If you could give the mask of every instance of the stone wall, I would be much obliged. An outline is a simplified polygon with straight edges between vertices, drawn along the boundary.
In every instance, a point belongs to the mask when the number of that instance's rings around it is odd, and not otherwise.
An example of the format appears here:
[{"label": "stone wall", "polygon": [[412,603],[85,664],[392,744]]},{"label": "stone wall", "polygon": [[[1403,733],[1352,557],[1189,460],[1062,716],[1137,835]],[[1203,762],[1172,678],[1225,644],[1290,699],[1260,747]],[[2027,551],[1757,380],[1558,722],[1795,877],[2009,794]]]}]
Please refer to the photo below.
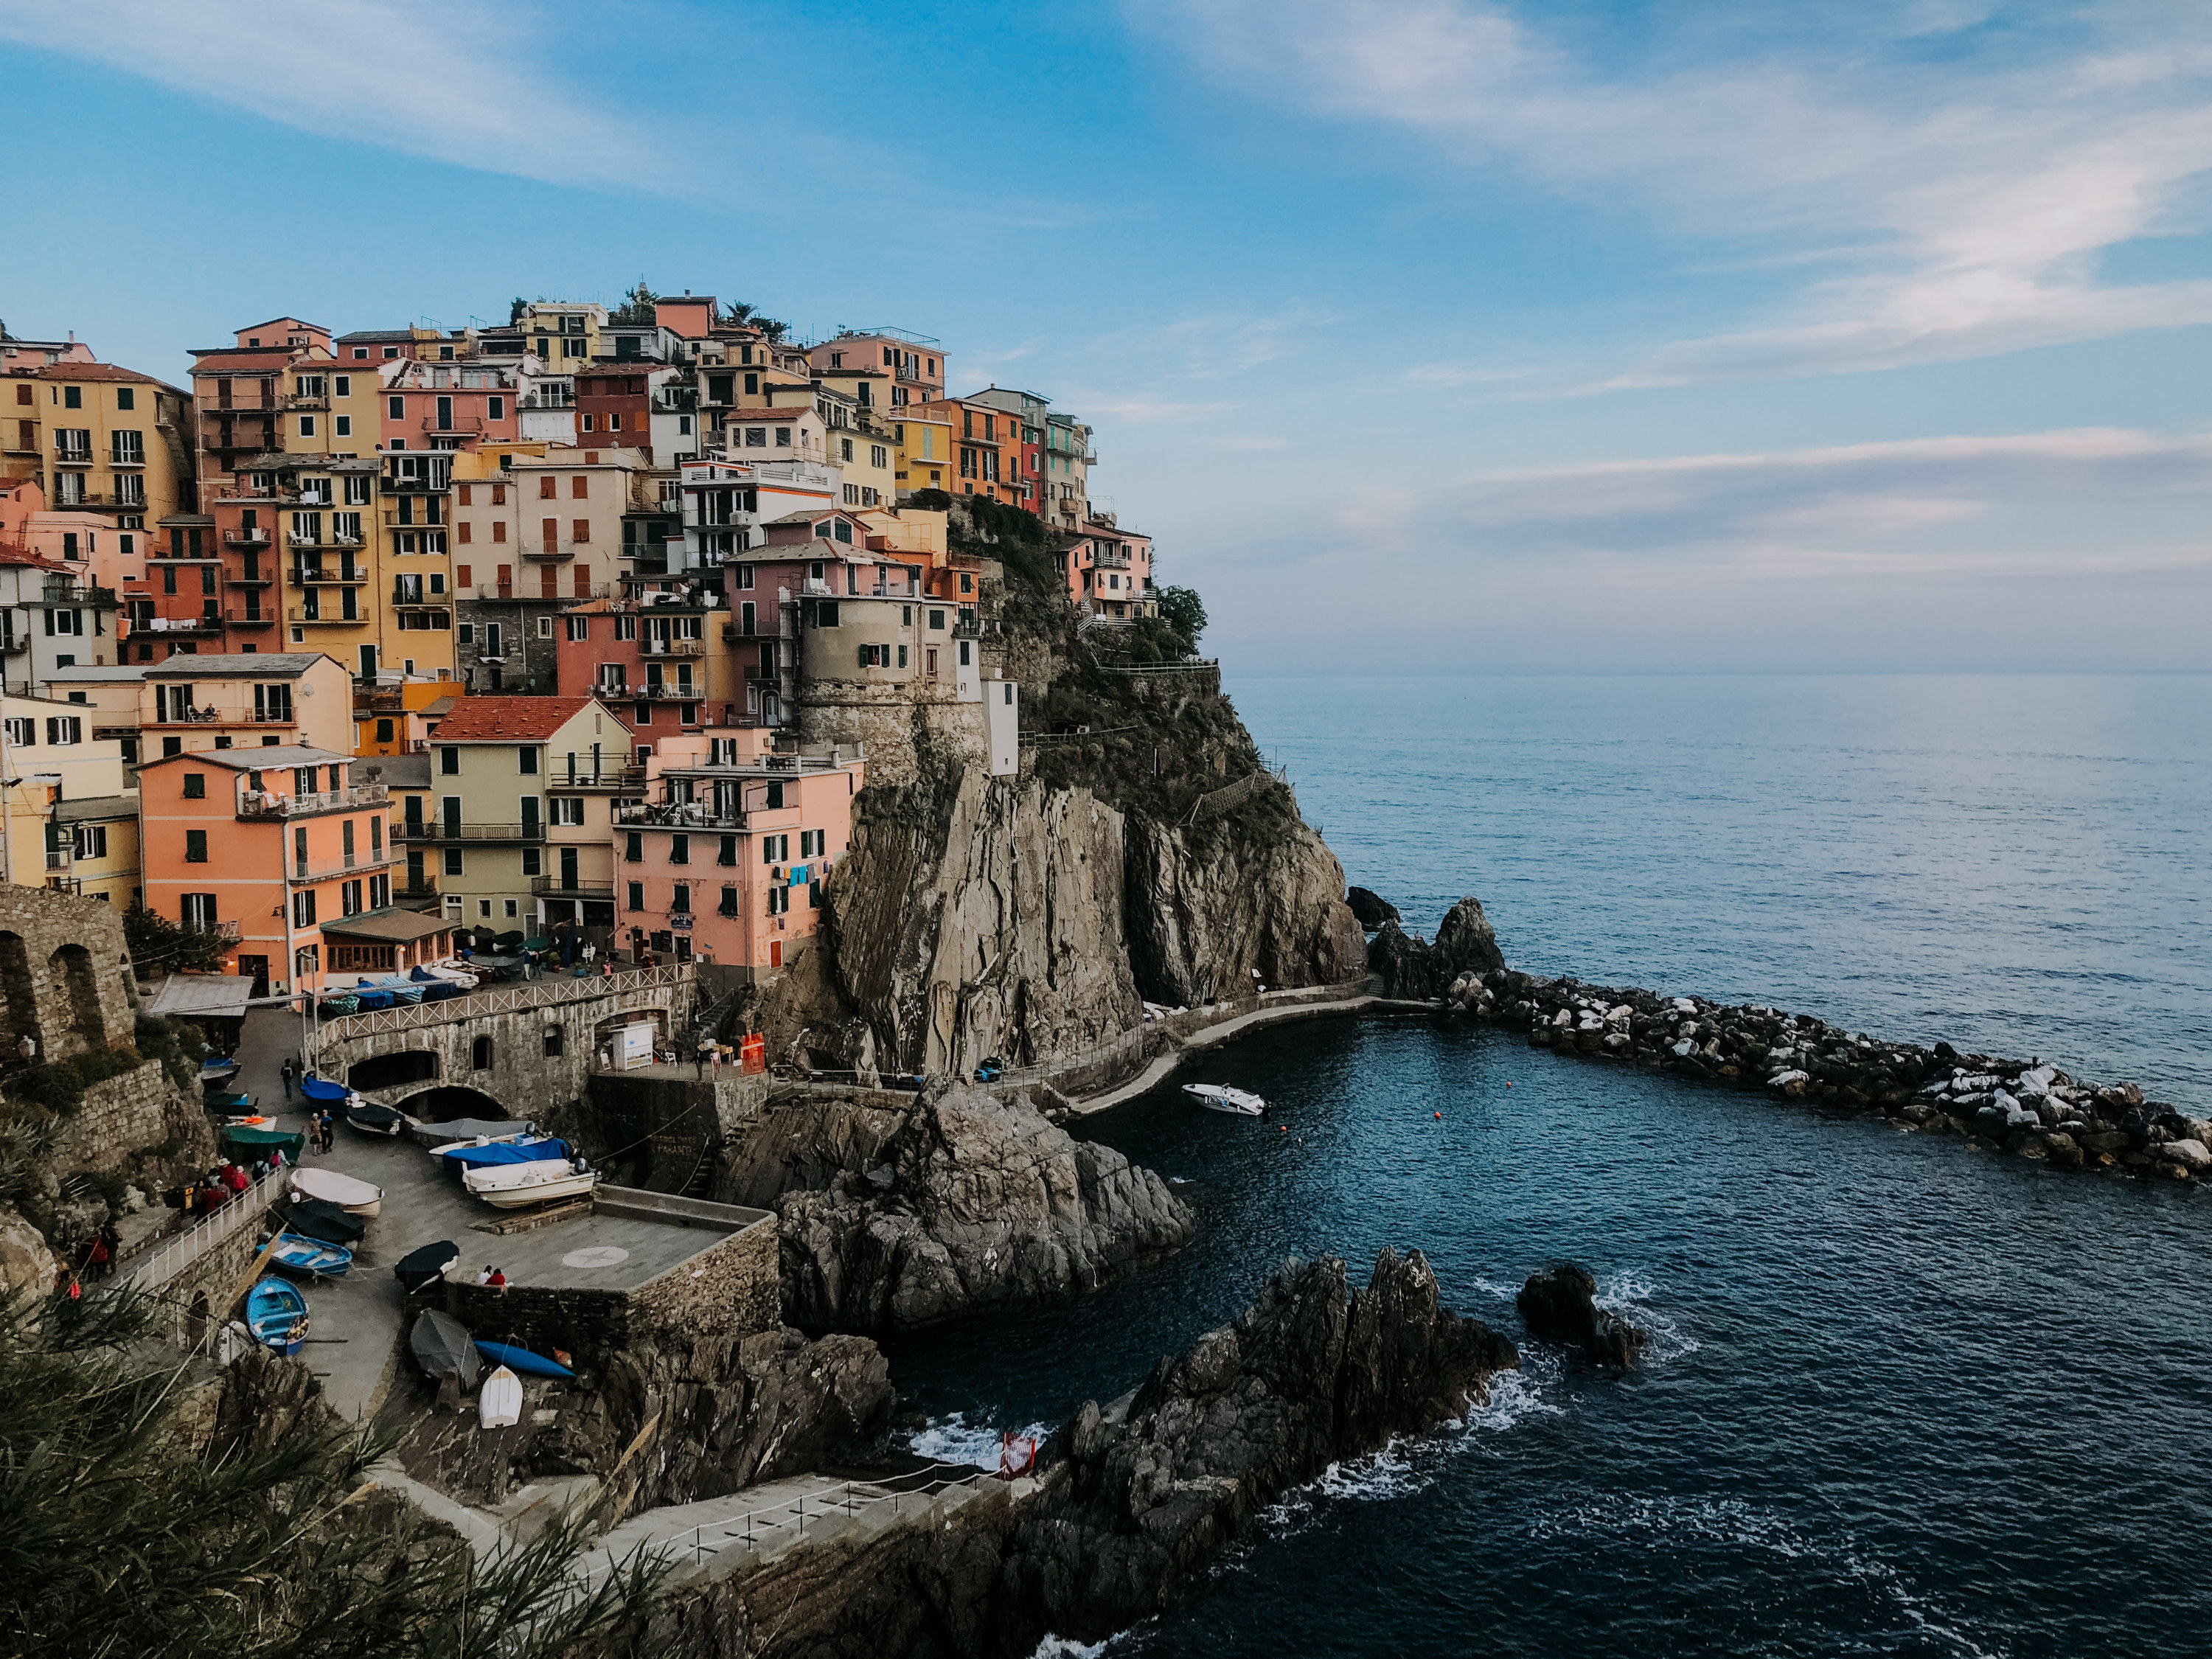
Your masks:
[{"label": "stone wall", "polygon": [[57,1172],[129,1172],[145,1152],[175,1139],[177,1157],[192,1150],[212,1158],[214,1148],[204,1111],[173,1088],[159,1061],[149,1060],[133,1070],[87,1086],[79,1109],[54,1121],[50,1164]]},{"label": "stone wall", "polygon": [[108,903],[35,888],[0,885],[0,1003],[7,1024],[0,1050],[12,1064],[19,1039],[28,1035],[37,1044],[40,1061],[65,1059],[90,1050],[131,1043],[137,1011],[136,980],[130,968],[120,919]]},{"label": "stone wall", "polygon": [[859,746],[867,761],[869,784],[901,785],[914,782],[919,775],[918,749],[925,741],[956,763],[987,766],[988,748],[981,703],[957,701],[951,641],[936,647],[945,653],[942,679],[893,683],[856,680],[831,673],[801,678],[796,715],[801,744]]},{"label": "stone wall", "polygon": [[627,1187],[672,1192],[682,1190],[727,1138],[742,1133],[763,1107],[774,1085],[765,1075],[748,1076],[727,1066],[709,1069],[705,1078],[668,1076],[659,1067],[653,1075],[601,1072],[590,1079],[586,1093],[573,1111],[555,1115],[552,1124]]},{"label": "stone wall", "polygon": [[484,1340],[508,1341],[544,1354],[557,1346],[571,1353],[580,1369],[598,1370],[616,1353],[662,1337],[740,1336],[781,1328],[780,1255],[776,1222],[772,1214],[606,1188],[594,1208],[603,1212],[653,1214],[677,1222],[689,1215],[744,1218],[746,1224],[653,1279],[625,1291],[512,1285],[501,1291],[450,1280],[446,1290],[447,1310]]}]

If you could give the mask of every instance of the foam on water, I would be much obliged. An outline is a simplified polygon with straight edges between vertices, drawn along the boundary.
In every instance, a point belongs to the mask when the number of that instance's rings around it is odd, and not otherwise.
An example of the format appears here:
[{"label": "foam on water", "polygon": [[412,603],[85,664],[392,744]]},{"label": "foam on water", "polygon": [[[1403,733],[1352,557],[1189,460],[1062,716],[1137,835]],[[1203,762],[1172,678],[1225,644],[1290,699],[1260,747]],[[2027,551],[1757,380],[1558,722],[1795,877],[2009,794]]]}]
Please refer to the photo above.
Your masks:
[{"label": "foam on water", "polygon": [[1644,1369],[1656,1368],[1697,1352],[1701,1345],[1675,1318],[1653,1304],[1650,1299],[1656,1292],[1656,1282],[1642,1269],[1629,1267],[1598,1279],[1594,1299],[1595,1305],[1635,1326],[1644,1333],[1647,1342],[1637,1363]]},{"label": "foam on water", "polygon": [[[966,1413],[956,1411],[941,1419],[933,1419],[914,1435],[908,1444],[915,1455],[945,1463],[963,1463],[994,1471],[999,1469],[1003,1428],[984,1422],[969,1423]],[[1050,1425],[1034,1423],[1014,1431],[1017,1438],[1030,1438],[1041,1444],[1054,1431]]]}]

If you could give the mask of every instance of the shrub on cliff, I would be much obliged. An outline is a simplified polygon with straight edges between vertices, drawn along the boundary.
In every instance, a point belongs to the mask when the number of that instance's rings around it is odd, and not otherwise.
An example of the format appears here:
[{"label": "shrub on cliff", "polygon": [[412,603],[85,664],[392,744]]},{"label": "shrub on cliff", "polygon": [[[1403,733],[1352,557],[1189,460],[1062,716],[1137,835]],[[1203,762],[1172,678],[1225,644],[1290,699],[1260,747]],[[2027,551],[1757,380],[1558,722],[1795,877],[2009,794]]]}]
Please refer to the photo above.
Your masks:
[{"label": "shrub on cliff", "polygon": [[220,937],[212,931],[185,928],[143,905],[134,903],[123,914],[124,930],[133,970],[142,978],[185,971],[219,971],[224,963],[224,945]]},{"label": "shrub on cliff", "polygon": [[29,1068],[9,1079],[5,1093],[12,1100],[58,1116],[70,1116],[82,1108],[85,1089],[143,1065],[143,1058],[135,1048],[95,1049],[82,1055]]},{"label": "shrub on cliff", "polygon": [[171,1081],[182,1087],[195,1081],[207,1048],[197,1032],[189,1024],[158,1016],[141,1014],[135,1024],[136,1048],[143,1057],[161,1060]]},{"label": "shrub on cliff", "polygon": [[53,1298],[0,1311],[0,1631],[12,1632],[5,1650],[54,1656],[155,1654],[185,1659],[348,1655],[349,1659],[457,1659],[467,1654],[549,1659],[588,1644],[629,1653],[664,1570],[641,1553],[615,1565],[595,1589],[579,1577],[587,1538],[580,1521],[556,1522],[526,1546],[479,1560],[470,1546],[379,1492],[368,1469],[389,1445],[341,1423],[320,1401],[307,1369],[256,1349],[232,1368],[204,1447],[185,1439],[180,1373],[143,1360],[144,1305],[120,1297]]}]

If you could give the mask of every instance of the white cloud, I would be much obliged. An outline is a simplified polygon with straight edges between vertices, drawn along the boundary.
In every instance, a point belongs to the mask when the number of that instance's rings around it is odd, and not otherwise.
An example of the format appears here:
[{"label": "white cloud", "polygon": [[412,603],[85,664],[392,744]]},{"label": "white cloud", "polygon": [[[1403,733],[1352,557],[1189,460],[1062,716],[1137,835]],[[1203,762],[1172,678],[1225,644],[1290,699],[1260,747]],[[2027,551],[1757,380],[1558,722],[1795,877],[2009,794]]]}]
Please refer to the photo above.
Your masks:
[{"label": "white cloud", "polygon": [[532,40],[552,39],[551,24],[519,6],[388,0],[76,0],[64,7],[33,0],[0,0],[0,39],[100,64],[313,132],[490,172],[548,179],[653,189],[657,162],[636,128],[556,76],[529,67]]},{"label": "white cloud", "polygon": [[[2116,6],[2073,15],[2041,62],[1947,52],[1936,64],[1888,47],[1907,38],[1972,28],[1993,9],[1969,0],[1923,0],[1861,14],[1851,35],[1789,52],[1765,46],[1680,68],[1681,43],[1662,41],[1644,67],[1601,76],[1498,5],[1446,0],[1131,0],[1135,15],[1156,22],[1211,70],[1326,118],[1405,130],[1472,166],[1509,166],[1562,191],[1652,212],[1672,228],[1731,242],[1759,241],[1763,257],[1812,250],[1843,270],[1806,289],[1795,312],[1759,326],[1678,343],[1585,384],[1641,386],[1902,366],[2212,321],[2212,282],[2112,283],[2098,269],[2106,250],[2144,237],[2199,228],[2185,206],[2186,188],[2212,167],[2212,12]],[[1432,363],[1410,372],[1419,385],[1469,385],[1508,371]]]}]

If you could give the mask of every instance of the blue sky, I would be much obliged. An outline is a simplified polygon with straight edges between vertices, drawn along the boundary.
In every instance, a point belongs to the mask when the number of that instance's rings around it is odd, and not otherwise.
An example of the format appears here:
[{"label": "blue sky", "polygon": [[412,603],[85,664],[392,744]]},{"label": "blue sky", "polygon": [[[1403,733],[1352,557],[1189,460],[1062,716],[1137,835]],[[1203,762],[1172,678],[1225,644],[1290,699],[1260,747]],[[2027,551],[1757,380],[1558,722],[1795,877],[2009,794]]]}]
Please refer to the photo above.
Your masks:
[{"label": "blue sky", "polygon": [[634,280],[749,300],[809,332],[884,323],[940,337],[963,391],[994,380],[1040,391],[1098,428],[1095,496],[1159,538],[1164,577],[1199,586],[1216,619],[1209,640],[1245,672],[2212,667],[2211,434],[2200,392],[2212,367],[2212,8],[2176,3],[1861,0],[1850,6],[1452,0],[1129,0],[1100,6],[363,3],[0,0],[0,39],[12,43],[11,258],[0,264],[0,319],[27,337],[75,329],[106,357],[181,380],[187,349],[284,311],[343,329],[503,317],[512,295],[614,298]]}]

